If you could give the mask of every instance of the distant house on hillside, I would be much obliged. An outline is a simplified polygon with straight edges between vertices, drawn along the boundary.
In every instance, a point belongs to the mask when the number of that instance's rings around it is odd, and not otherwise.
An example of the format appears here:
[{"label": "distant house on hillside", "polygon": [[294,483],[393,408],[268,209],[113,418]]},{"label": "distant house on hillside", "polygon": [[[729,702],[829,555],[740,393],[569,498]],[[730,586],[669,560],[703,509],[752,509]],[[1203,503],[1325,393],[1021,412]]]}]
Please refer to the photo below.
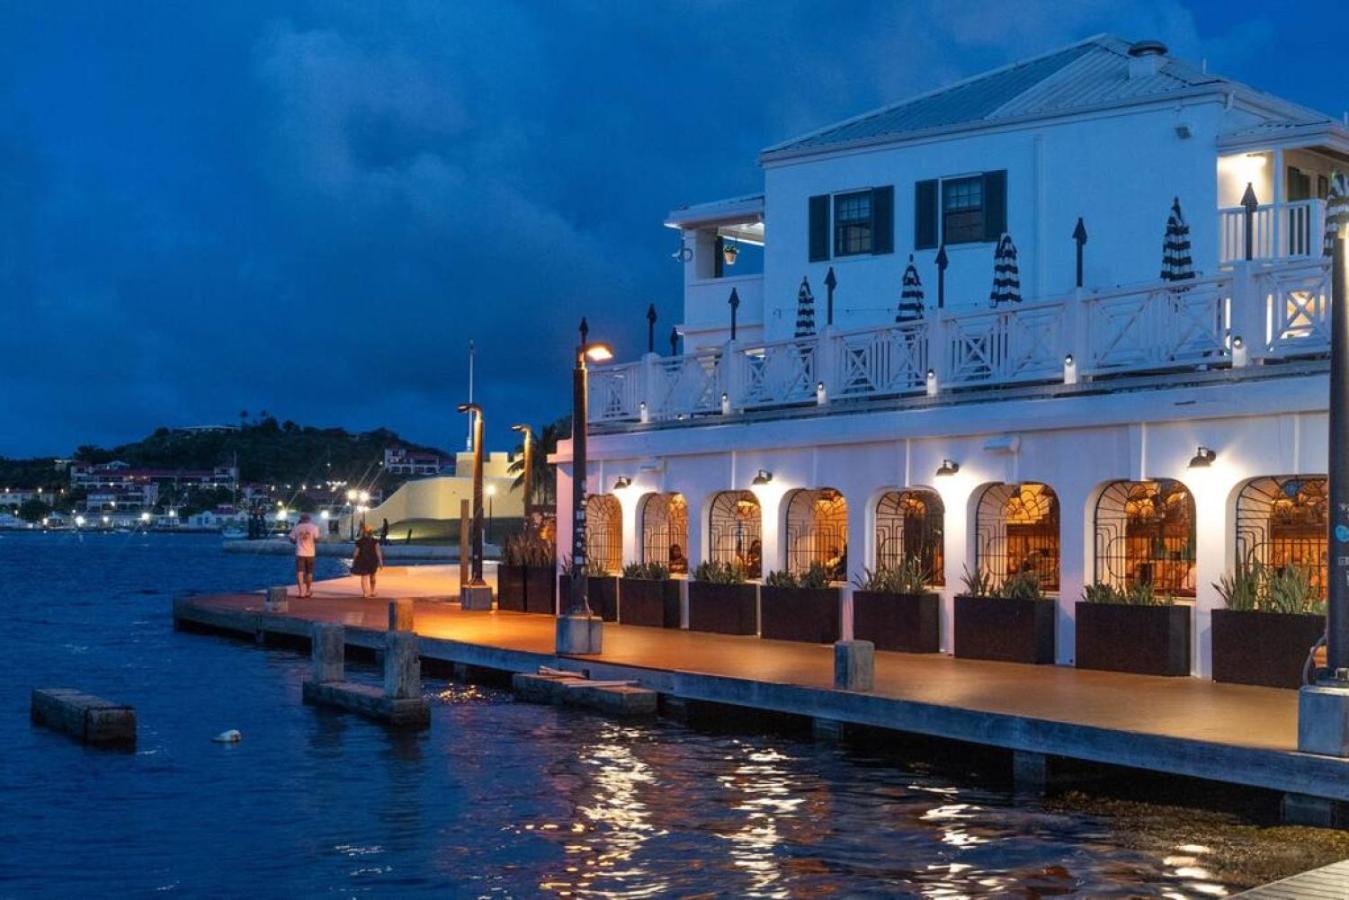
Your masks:
[{"label": "distant house on hillside", "polygon": [[391,447],[384,450],[384,469],[391,474],[402,475],[435,475],[440,473],[445,461],[439,454],[413,450],[405,447]]}]

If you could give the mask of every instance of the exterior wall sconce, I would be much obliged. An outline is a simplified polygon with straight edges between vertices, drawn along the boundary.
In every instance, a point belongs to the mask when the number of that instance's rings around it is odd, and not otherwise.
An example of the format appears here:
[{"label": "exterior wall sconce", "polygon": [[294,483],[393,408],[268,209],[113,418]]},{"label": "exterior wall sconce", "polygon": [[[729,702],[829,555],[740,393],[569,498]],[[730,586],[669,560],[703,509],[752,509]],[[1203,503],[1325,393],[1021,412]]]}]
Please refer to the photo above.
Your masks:
[{"label": "exterior wall sconce", "polygon": [[649,421],[649,414],[647,405],[645,401],[641,401],[639,404],[639,420],[641,424],[647,424]]},{"label": "exterior wall sconce", "polygon": [[729,415],[731,412],[731,406],[728,393],[723,392],[721,396],[721,415]]},{"label": "exterior wall sconce", "polygon": [[1065,385],[1072,385],[1078,383],[1078,374],[1076,364],[1072,354],[1065,355],[1063,373],[1063,381]]},{"label": "exterior wall sconce", "polygon": [[952,460],[943,458],[941,466],[936,471],[936,477],[949,477],[954,475],[958,472],[960,468],[959,464]]},{"label": "exterior wall sconce", "polygon": [[935,370],[929,369],[926,375],[926,394],[930,397],[934,397],[938,395],[939,389],[937,376]]},{"label": "exterior wall sconce", "polygon": [[817,385],[815,393],[817,405],[825,405],[827,402],[827,396],[824,382],[820,381]]},{"label": "exterior wall sconce", "polygon": [[1248,351],[1243,339],[1239,336],[1234,336],[1232,340],[1232,364],[1233,368],[1244,367],[1248,364]]},{"label": "exterior wall sconce", "polygon": [[771,482],[773,476],[770,470],[763,469],[759,469],[752,481],[752,486],[764,486]]},{"label": "exterior wall sconce", "polygon": [[631,477],[624,475],[617,478],[614,484],[614,490],[621,490],[629,487],[632,483]]},{"label": "exterior wall sconce", "polygon": [[1211,449],[1203,446],[1199,446],[1196,453],[1191,459],[1189,463],[1189,468],[1205,468],[1210,466],[1216,458],[1216,453]]}]

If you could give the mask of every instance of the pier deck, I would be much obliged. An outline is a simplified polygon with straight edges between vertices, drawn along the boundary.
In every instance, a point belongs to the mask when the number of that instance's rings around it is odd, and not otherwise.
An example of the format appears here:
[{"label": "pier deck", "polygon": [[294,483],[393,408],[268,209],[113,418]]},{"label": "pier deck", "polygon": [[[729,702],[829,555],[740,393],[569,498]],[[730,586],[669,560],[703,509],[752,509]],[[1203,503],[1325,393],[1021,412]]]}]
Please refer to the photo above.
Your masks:
[{"label": "pier deck", "polygon": [[[423,658],[513,672],[534,670],[541,664],[589,671],[594,677],[633,679],[654,690],[686,700],[714,702],[968,741],[1012,750],[1133,767],[1349,802],[1349,760],[1296,753],[1297,695],[1292,691],[1224,684],[1194,678],[1168,678],[956,659],[943,655],[876,652],[875,691],[857,694],[833,689],[833,647],[606,623],[602,656],[561,659],[554,654],[554,618],[511,612],[464,612],[446,598],[449,574],[435,579],[411,574],[380,579],[390,596],[416,596],[415,625]],[[175,619],[198,626],[250,635],[269,633],[307,636],[311,621],[344,622],[349,644],[377,648],[387,617],[384,600],[363,600],[348,579],[316,585],[316,598],[291,601],[288,614],[264,613],[261,594],[189,597],[175,603]]]}]

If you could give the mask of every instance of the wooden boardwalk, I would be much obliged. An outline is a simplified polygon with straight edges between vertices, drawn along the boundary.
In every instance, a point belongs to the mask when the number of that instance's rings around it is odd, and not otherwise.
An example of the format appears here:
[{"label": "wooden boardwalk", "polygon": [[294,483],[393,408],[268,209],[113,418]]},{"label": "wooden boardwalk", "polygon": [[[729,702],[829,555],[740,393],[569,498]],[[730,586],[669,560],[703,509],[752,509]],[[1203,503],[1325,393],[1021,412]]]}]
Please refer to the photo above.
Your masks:
[{"label": "wooden boardwalk", "polygon": [[1288,878],[1235,895],[1235,897],[1250,900],[1349,900],[1349,859]]},{"label": "wooden boardwalk", "polygon": [[[659,692],[689,700],[715,702],[970,741],[1008,749],[1140,768],[1349,801],[1349,760],[1296,753],[1297,694],[1293,691],[1225,684],[1192,678],[1168,678],[956,659],[940,654],[876,653],[876,690],[863,694],[833,689],[833,647],[612,624],[605,625],[603,655],[581,659],[555,657],[553,617],[506,612],[465,612],[447,600],[446,582],[412,575],[381,580],[401,597],[420,592],[414,619],[423,657],[509,671],[530,671],[542,664],[587,669],[599,677],[632,678]],[[386,618],[385,602],[364,600],[344,582],[318,585],[315,599],[292,600],[287,615],[264,614],[261,594],[186,598],[175,605],[175,618],[206,627],[247,634],[270,632],[306,637],[312,621],[343,622],[351,644],[377,646]]]}]

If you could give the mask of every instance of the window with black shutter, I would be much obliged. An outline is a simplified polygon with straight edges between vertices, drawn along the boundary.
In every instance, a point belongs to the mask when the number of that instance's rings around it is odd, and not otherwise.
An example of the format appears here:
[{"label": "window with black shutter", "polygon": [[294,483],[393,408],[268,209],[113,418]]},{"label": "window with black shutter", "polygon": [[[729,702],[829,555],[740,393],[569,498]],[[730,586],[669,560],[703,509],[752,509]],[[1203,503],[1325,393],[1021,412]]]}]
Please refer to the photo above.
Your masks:
[{"label": "window with black shutter", "polygon": [[830,230],[829,225],[830,195],[810,196],[808,204],[808,242],[809,260],[813,262],[830,259]]},{"label": "window with black shutter", "polygon": [[842,256],[872,253],[872,192],[868,190],[834,196],[834,256]]},{"label": "window with black shutter", "polygon": [[885,186],[872,189],[872,254],[885,254],[892,253],[894,248],[894,186]]},{"label": "window with black shutter", "polygon": [[997,241],[1007,226],[1006,187],[1006,171],[1000,170],[976,175],[916,182],[915,249],[934,249],[939,242],[946,245]]},{"label": "window with black shutter", "polygon": [[938,179],[918,181],[915,185],[915,249],[919,250],[936,248],[938,244],[938,224],[939,220],[938,197]]}]

